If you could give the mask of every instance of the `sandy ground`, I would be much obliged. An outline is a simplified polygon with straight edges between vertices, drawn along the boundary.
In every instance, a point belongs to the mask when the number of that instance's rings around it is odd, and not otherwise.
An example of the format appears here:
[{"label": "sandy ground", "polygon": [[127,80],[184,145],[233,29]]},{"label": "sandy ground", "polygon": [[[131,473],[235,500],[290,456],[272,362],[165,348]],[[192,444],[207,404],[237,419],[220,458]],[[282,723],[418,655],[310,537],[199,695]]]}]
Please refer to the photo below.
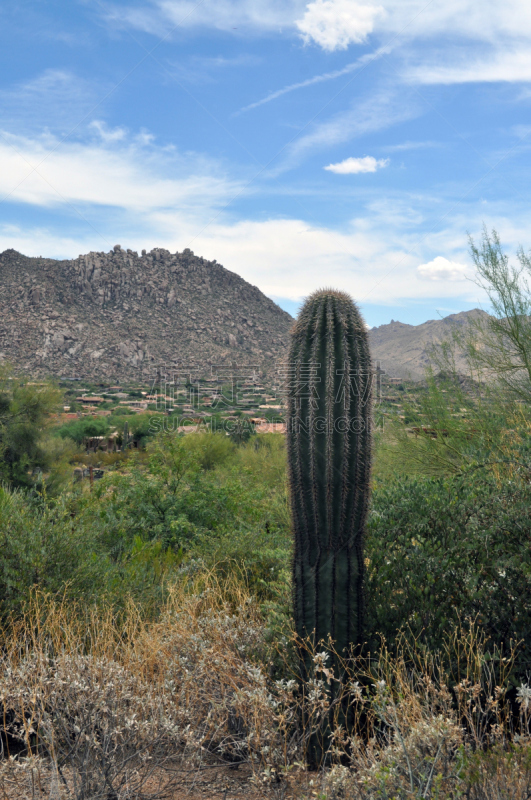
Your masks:
[{"label": "sandy ground", "polygon": [[[160,798],[166,800],[266,800],[310,800],[312,796],[311,775],[301,770],[290,774],[288,781],[283,780],[277,784],[260,785],[253,775],[249,765],[241,765],[236,769],[230,766],[204,765],[199,768],[195,766],[188,768],[181,763],[175,765],[175,772],[170,780],[171,788],[162,789],[167,782],[167,775],[156,775],[144,784],[142,794],[123,795],[133,800],[139,795],[144,800]],[[0,782],[0,800],[65,800],[75,796],[60,785],[60,781],[49,774],[31,780],[26,776],[20,775],[16,781],[11,780]]]}]

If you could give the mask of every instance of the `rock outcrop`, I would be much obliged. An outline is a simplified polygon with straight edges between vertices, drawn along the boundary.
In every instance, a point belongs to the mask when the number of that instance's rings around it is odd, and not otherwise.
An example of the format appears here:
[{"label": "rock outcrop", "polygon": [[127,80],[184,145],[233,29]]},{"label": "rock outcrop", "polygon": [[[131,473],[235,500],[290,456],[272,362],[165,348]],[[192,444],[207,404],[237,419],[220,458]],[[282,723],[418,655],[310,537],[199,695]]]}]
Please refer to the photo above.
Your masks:
[{"label": "rock outcrop", "polygon": [[285,352],[292,318],[259,290],[216,262],[197,257],[189,250],[173,254],[159,247],[141,255],[117,245],[108,253],[94,252],[64,261],[27,257],[14,250],[7,250],[0,254],[0,361],[5,360],[31,375],[69,376],[90,379],[130,380],[151,375],[158,365],[195,363],[204,365],[237,363],[258,364],[265,373],[274,370]]}]

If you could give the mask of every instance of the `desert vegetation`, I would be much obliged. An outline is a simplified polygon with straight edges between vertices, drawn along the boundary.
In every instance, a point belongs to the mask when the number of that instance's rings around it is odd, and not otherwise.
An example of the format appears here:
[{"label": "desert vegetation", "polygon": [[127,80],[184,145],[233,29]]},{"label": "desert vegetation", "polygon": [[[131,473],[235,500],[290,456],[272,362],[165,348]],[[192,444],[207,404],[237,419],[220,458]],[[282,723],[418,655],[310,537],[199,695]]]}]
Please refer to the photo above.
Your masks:
[{"label": "desert vegetation", "polygon": [[[485,234],[481,249],[475,249],[480,276],[505,304],[494,308],[493,327],[458,336],[433,355],[433,368],[423,383],[405,393],[402,417],[374,398],[371,438],[359,429],[346,448],[344,434],[333,429],[333,443],[271,433],[247,437],[160,430],[132,447],[107,455],[105,476],[96,482],[71,480],[72,466],[83,453],[81,424],[68,436],[54,431],[50,413],[62,398],[52,385],[31,386],[7,371],[0,387],[0,448],[3,485],[0,489],[0,659],[0,792],[2,797],[121,800],[125,798],[256,797],[345,800],[452,798],[524,800],[531,793],[531,472],[528,349],[529,313],[506,299],[527,291],[521,270],[510,268],[496,237]],[[327,365],[350,347],[348,363],[368,358],[352,331],[362,329],[345,297],[313,297],[295,335],[292,358]],[[333,528],[336,571],[315,574],[303,521],[308,494],[333,519],[335,505],[316,478],[316,464],[337,457],[337,493],[359,478],[355,525]],[[319,320],[327,327],[335,313],[340,322],[322,331],[323,352],[306,353]],[[452,352],[457,346],[469,355],[470,371],[465,377],[452,370]],[[291,400],[288,421],[305,410]],[[356,569],[349,565],[343,544],[347,539]]]}]

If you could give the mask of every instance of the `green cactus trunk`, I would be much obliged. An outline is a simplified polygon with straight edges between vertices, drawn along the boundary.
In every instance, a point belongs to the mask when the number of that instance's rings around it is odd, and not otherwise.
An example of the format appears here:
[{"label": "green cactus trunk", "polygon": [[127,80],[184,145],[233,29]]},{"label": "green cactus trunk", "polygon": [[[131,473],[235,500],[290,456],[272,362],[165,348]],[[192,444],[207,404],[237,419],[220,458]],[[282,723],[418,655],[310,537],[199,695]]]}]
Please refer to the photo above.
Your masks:
[{"label": "green cactus trunk", "polygon": [[[347,294],[331,290],[321,290],[312,295],[303,306],[293,330],[288,366],[288,403],[287,426],[288,469],[294,541],[293,566],[293,596],[296,631],[302,639],[310,638],[315,645],[332,639],[337,653],[347,655],[351,647],[361,643],[363,624],[363,538],[368,505],[371,457],[371,404],[372,372],[367,333],[364,322],[356,306]],[[301,678],[306,679],[312,675],[312,659],[305,648],[301,648]],[[319,758],[319,750],[314,741],[311,762]],[[328,666],[340,666],[333,657]]]}]

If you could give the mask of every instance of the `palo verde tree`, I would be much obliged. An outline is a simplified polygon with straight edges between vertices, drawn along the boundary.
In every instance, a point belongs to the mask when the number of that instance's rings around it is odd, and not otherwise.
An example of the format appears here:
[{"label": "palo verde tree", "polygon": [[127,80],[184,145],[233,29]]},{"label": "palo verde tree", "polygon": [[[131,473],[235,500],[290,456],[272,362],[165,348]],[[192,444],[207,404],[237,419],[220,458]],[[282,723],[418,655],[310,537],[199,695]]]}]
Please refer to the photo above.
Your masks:
[{"label": "palo verde tree", "polygon": [[484,314],[473,320],[466,343],[470,362],[488,379],[494,378],[505,393],[524,400],[528,404],[531,400],[531,289],[528,282],[531,272],[531,258],[521,246],[517,252],[518,267],[509,263],[509,257],[503,251],[499,237],[495,229],[490,235],[485,226],[479,248],[470,236],[470,250],[476,269],[476,282],[486,293],[490,302],[490,315]]},{"label": "palo verde tree", "polygon": [[[346,293],[325,289],[311,295],[302,309],[293,330],[288,363],[288,397],[287,430],[288,469],[294,541],[293,562],[293,599],[296,630],[301,640],[310,639],[314,646],[332,641],[336,653],[345,658],[352,647],[361,643],[363,626],[363,537],[368,506],[371,457],[371,399],[372,371],[366,327],[360,313],[350,297]],[[301,678],[308,679],[313,671],[311,651],[301,646]],[[321,745],[314,741],[310,746],[309,759],[316,765],[322,758]],[[336,668],[340,663],[332,655]]]}]

